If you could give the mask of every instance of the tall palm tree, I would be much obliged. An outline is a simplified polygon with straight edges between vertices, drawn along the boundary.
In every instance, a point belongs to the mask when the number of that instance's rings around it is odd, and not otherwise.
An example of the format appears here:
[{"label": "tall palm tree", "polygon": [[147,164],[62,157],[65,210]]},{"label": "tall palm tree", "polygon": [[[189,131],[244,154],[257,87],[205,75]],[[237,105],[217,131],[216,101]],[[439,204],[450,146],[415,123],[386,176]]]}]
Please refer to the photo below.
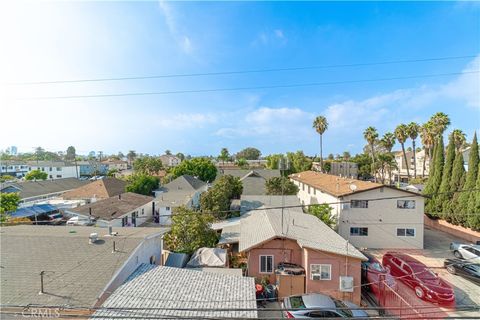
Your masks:
[{"label": "tall palm tree", "polygon": [[129,160],[130,164],[131,166],[133,161],[137,156],[136,152],[134,150],[130,150],[127,155],[127,159]]},{"label": "tall palm tree", "polygon": [[401,124],[399,125],[398,125],[394,132],[395,135],[402,148],[402,151],[407,170],[407,176],[409,180],[410,178],[410,174],[409,167],[410,163],[407,160],[405,149],[404,145],[408,137],[408,128],[405,124]]},{"label": "tall palm tree", "polygon": [[417,176],[416,154],[416,141],[415,141],[419,134],[421,129],[419,125],[415,122],[412,122],[408,124],[408,129],[407,131],[408,135],[412,141],[412,145],[414,164],[414,178],[418,177]]},{"label": "tall palm tree", "polygon": [[[386,132],[388,133],[385,133],[380,141],[381,146],[385,149],[388,154],[391,154],[396,141],[396,138],[394,134],[390,132]],[[392,174],[391,170],[392,166],[388,166],[389,182],[391,185],[392,181]],[[394,157],[393,160],[395,160]]]},{"label": "tall palm tree", "polygon": [[466,139],[465,133],[463,133],[463,131],[459,129],[456,129],[452,131],[451,135],[453,139],[457,153],[460,152],[461,148],[465,145]]},{"label": "tall palm tree", "polygon": [[322,138],[323,134],[328,128],[328,124],[327,119],[323,116],[317,116],[314,121],[313,123],[313,127],[319,135],[320,137],[320,163],[321,171],[324,172],[323,162],[322,145]]},{"label": "tall palm tree", "polygon": [[446,129],[451,123],[450,119],[448,115],[442,112],[437,112],[431,117],[430,121],[431,121],[433,125],[433,129],[436,134],[439,135],[444,133]]},{"label": "tall palm tree", "polygon": [[377,129],[371,126],[364,130],[364,137],[370,147],[371,154],[372,160],[372,164],[371,168],[372,172],[372,176],[375,176],[374,171],[375,173],[375,153],[374,146],[376,141],[378,137],[378,134]]},{"label": "tall palm tree", "polygon": [[427,156],[428,156],[430,167],[432,164],[432,160],[431,162],[432,157],[434,141],[435,137],[433,128],[433,124],[430,120],[421,126],[421,128],[420,135],[422,144],[424,148],[424,152],[425,152],[422,171],[422,178],[425,177],[426,163]]}]

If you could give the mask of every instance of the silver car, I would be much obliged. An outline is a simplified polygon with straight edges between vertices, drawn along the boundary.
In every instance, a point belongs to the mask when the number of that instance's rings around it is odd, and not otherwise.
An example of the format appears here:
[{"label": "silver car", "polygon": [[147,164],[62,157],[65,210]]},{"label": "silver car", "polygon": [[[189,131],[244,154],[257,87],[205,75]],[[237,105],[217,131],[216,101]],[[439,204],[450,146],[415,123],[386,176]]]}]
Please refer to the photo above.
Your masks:
[{"label": "silver car", "polygon": [[359,306],[347,301],[341,301],[327,295],[319,294],[306,294],[306,295],[286,297],[283,301],[284,315],[287,318],[368,318],[368,314],[363,310],[359,310]]},{"label": "silver car", "polygon": [[450,246],[450,250],[452,250],[455,257],[459,259],[463,259],[468,260],[473,263],[480,263],[480,245],[470,244],[451,243]]}]

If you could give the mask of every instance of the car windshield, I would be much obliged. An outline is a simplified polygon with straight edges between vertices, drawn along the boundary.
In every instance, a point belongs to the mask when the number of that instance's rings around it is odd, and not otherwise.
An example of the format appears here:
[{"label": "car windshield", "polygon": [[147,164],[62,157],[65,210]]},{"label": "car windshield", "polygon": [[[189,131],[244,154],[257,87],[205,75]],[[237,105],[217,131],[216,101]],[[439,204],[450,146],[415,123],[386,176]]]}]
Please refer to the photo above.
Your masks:
[{"label": "car windshield", "polygon": [[379,272],[383,272],[385,271],[383,267],[380,263],[376,262],[372,262],[374,263],[371,263],[369,267],[374,270]]},{"label": "car windshield", "polygon": [[333,300],[338,312],[347,317],[353,317],[353,313],[352,312],[346,304],[339,300],[335,299],[333,299]]},{"label": "car windshield", "polygon": [[303,300],[301,296],[294,296],[289,298],[290,304],[292,309],[298,309],[305,308],[305,305]]},{"label": "car windshield", "polygon": [[480,264],[471,264],[470,266],[469,264],[467,268],[471,270],[475,273],[480,274]]}]

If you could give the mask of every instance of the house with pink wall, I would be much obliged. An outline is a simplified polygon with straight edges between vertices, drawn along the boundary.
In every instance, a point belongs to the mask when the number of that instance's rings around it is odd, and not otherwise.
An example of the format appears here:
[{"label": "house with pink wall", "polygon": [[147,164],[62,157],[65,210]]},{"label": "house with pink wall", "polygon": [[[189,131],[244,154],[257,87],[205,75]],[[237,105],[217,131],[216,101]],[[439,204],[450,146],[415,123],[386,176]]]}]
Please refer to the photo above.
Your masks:
[{"label": "house with pink wall", "polygon": [[316,217],[302,212],[297,209],[284,209],[282,214],[281,209],[266,209],[253,211],[237,223],[225,226],[222,230],[220,245],[229,245],[247,256],[247,274],[258,279],[267,277],[270,282],[279,285],[281,276],[274,271],[280,262],[290,262],[301,266],[305,269],[305,273],[302,293],[321,293],[336,297],[340,299],[360,303],[361,286],[361,261],[366,260],[365,256],[346,240]]}]

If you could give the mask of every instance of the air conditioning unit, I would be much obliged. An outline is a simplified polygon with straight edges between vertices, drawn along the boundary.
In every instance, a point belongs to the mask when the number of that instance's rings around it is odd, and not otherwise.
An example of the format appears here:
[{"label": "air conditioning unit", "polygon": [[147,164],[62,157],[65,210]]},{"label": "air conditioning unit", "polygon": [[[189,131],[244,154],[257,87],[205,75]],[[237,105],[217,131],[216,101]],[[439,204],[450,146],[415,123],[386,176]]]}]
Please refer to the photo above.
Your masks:
[{"label": "air conditioning unit", "polygon": [[354,291],[354,287],[353,284],[354,280],[353,277],[349,276],[340,276],[339,286],[339,290],[342,292],[352,292]]}]

